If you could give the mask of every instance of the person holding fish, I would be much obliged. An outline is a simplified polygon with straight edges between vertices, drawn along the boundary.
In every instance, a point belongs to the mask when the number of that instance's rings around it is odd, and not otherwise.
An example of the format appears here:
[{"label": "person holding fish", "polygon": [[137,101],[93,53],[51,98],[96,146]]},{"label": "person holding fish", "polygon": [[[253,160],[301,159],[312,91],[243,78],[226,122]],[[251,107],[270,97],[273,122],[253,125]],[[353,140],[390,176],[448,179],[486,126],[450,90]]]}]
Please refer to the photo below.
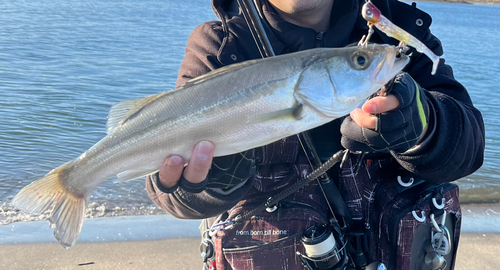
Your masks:
[{"label": "person holding fish", "polygon": [[[427,269],[453,269],[460,228],[460,212],[457,189],[450,182],[472,173],[482,166],[485,142],[482,115],[474,106],[465,88],[454,78],[452,68],[436,55],[443,55],[441,43],[430,31],[431,17],[414,6],[392,0],[375,0],[368,2],[353,0],[255,0],[270,44],[277,56],[263,59],[240,9],[237,0],[212,0],[212,7],[220,20],[203,23],[191,33],[179,72],[176,89],[143,98],[122,101],[111,108],[106,127],[107,135],[80,156],[54,169],[44,177],[23,188],[12,200],[12,205],[25,212],[40,214],[52,209],[49,219],[56,238],[65,249],[74,245],[82,228],[86,207],[95,188],[111,176],[122,182],[146,176],[146,188],[151,200],[177,218],[204,219],[202,226],[202,255],[205,267],[214,269],[383,269],[382,265],[400,269],[420,269],[425,261]],[[390,213],[395,208],[404,212]],[[413,238],[421,242],[413,245]]]},{"label": "person holding fish", "polygon": [[[373,15],[375,4],[386,20],[404,29],[400,30],[386,24],[379,26],[380,13],[367,19],[365,14],[361,14],[364,2],[323,0],[256,0],[258,12],[265,18],[266,32],[276,54],[285,54],[318,47],[342,47],[358,43],[369,29],[368,20],[377,27],[369,38],[369,42],[397,45],[400,41],[389,37],[405,31],[417,38],[417,51],[411,49],[410,62],[391,84],[346,116],[309,131],[318,155],[323,162],[339,150],[344,149],[366,153],[362,156],[351,154],[351,160],[362,159],[363,168],[374,174],[388,174],[372,168],[371,164],[378,163],[386,171],[398,171],[399,175],[411,175],[434,183],[451,182],[472,173],[482,165],[484,148],[484,126],[481,114],[473,105],[466,89],[454,79],[451,67],[438,57],[431,60],[421,52],[424,45],[427,55],[442,55],[443,49],[438,39],[430,33],[431,17],[417,8],[394,0],[375,0],[364,12]],[[180,155],[172,155],[166,158],[159,172],[149,177],[146,182],[148,192],[153,201],[172,215],[180,218],[199,219],[219,216],[216,222],[230,221],[239,207],[265,200],[296,181],[312,170],[296,137],[289,137],[266,146],[232,155],[213,158],[213,152],[218,146],[209,141],[200,141],[194,148],[190,160],[184,160]],[[212,7],[220,20],[203,23],[193,31],[187,43],[186,54],[179,71],[177,85],[181,85],[192,79],[224,66],[261,57],[234,0],[212,0]],[[271,269],[302,269],[292,249],[266,259],[259,259],[258,255],[244,252],[243,249],[283,239],[306,228],[309,224],[296,228],[285,227],[288,232],[278,237],[262,238],[247,236],[255,232],[266,234],[267,230],[256,230],[259,217],[253,217],[253,223],[248,222],[233,233],[229,227],[213,234],[210,241],[219,237],[222,242],[215,245],[215,251],[224,253],[221,257],[217,254],[212,265],[218,269],[247,268],[242,260]],[[285,199],[321,209],[329,209],[316,184],[313,188],[306,187]],[[335,167],[328,171],[329,176],[337,183],[343,169]],[[261,215],[262,222],[272,223],[265,213]],[[240,257],[228,250],[242,248]],[[283,203],[277,207],[290,208],[293,203]],[[286,259],[290,263],[284,268],[280,267]],[[356,179],[357,184],[370,180]],[[222,235],[230,234],[230,240],[225,239]],[[269,250],[262,250],[261,253],[271,254]],[[271,234],[280,228],[272,228]],[[266,228],[274,227],[260,224]],[[377,175],[371,177],[385,178]]]}]

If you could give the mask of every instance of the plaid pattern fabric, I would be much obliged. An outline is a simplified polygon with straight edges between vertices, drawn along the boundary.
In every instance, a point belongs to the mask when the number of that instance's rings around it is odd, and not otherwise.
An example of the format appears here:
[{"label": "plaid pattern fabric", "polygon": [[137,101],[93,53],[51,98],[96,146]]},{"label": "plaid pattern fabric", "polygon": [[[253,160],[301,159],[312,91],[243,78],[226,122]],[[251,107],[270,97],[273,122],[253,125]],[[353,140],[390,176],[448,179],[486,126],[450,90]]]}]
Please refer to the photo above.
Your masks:
[{"label": "plaid pattern fabric", "polygon": [[248,180],[255,172],[255,150],[250,150],[228,156],[216,157],[213,160],[212,167],[207,178],[208,178],[208,182],[206,186],[209,188],[219,188],[223,190],[229,190]]},{"label": "plaid pattern fabric", "polygon": [[[359,157],[352,154],[341,169],[339,188],[353,218],[362,219],[369,240],[368,257],[368,262],[381,261],[390,269],[411,269],[411,265],[415,265],[412,255],[415,248],[423,248],[414,245],[414,236],[418,229],[424,226],[431,228],[430,213],[436,213],[436,220],[440,220],[442,212],[432,208],[432,197],[441,197],[445,199],[445,205],[444,210],[453,217],[452,245],[451,258],[448,262],[450,269],[453,269],[460,234],[461,212],[458,197],[458,187],[453,183],[435,184],[424,182],[407,189],[399,185],[396,179],[398,175],[403,175],[403,171],[394,167],[394,163],[390,159],[382,160],[363,160],[361,168],[356,175],[354,171]],[[415,219],[412,213],[413,209],[420,214],[423,210],[426,214],[426,219],[423,223]],[[425,234],[429,239],[430,244],[430,230]]]},{"label": "plaid pattern fabric", "polygon": [[[216,253],[216,269],[305,269],[296,253],[298,251],[304,254],[304,248],[300,241],[303,232],[311,225],[328,223],[328,211],[323,196],[320,192],[316,182],[311,182],[286,198],[279,203],[276,210],[272,212],[262,211],[232,228],[217,232],[214,238]],[[240,202],[230,210],[227,220],[231,219],[240,213],[251,210],[266,201],[269,197],[277,194],[282,190],[292,185],[312,171],[307,159],[299,148],[297,136],[292,136],[256,150],[256,171],[253,181],[254,189],[247,195],[247,199]]]}]

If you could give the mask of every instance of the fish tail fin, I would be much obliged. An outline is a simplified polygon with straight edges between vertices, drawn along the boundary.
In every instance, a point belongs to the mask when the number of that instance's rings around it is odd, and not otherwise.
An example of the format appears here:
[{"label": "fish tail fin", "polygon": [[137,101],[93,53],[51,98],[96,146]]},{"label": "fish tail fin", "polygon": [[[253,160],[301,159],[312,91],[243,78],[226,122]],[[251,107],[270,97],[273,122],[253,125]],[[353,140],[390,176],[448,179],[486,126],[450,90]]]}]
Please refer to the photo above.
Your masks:
[{"label": "fish tail fin", "polygon": [[49,219],[52,228],[54,228],[54,236],[63,247],[67,249],[74,245],[82,227],[88,198],[83,195],[76,194],[68,190],[62,183],[64,176],[65,169],[68,165],[68,162],[52,171],[43,178],[30,184],[22,189],[12,200],[12,205],[24,212],[35,214],[40,214],[49,209],[54,205],[53,210]]}]

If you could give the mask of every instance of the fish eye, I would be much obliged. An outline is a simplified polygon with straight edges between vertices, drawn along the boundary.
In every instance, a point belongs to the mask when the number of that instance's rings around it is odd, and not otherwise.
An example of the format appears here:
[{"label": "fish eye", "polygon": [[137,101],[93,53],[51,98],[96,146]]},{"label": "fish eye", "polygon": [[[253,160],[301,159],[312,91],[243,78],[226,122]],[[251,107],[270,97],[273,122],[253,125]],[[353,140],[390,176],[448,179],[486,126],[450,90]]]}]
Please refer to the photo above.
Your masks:
[{"label": "fish eye", "polygon": [[369,55],[363,52],[357,52],[355,53],[354,53],[351,60],[354,68],[359,70],[363,70],[367,68],[370,64],[370,61]]}]

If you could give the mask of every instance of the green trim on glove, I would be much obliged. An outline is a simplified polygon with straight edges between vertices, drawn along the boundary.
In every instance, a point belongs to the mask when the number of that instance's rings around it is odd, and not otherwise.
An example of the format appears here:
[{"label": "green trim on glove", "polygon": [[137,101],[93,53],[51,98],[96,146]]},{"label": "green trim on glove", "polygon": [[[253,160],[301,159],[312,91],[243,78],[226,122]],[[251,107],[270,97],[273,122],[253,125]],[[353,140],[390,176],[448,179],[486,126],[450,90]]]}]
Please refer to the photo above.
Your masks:
[{"label": "green trim on glove", "polygon": [[427,125],[427,119],[422,102],[420,95],[421,90],[419,85],[412,79],[414,83],[417,90],[416,93],[417,104],[420,118],[421,120],[422,126],[422,130],[424,130]]},{"label": "green trim on glove", "polygon": [[344,148],[354,151],[386,153],[393,151],[397,153],[402,153],[415,146],[429,122],[429,105],[424,91],[410,75],[404,72],[397,74],[393,81],[386,86],[389,95],[393,95],[399,100],[399,105],[396,109],[378,114],[374,114],[377,119],[376,129],[362,128],[349,116],[344,119],[340,129],[342,136],[341,143]]}]

